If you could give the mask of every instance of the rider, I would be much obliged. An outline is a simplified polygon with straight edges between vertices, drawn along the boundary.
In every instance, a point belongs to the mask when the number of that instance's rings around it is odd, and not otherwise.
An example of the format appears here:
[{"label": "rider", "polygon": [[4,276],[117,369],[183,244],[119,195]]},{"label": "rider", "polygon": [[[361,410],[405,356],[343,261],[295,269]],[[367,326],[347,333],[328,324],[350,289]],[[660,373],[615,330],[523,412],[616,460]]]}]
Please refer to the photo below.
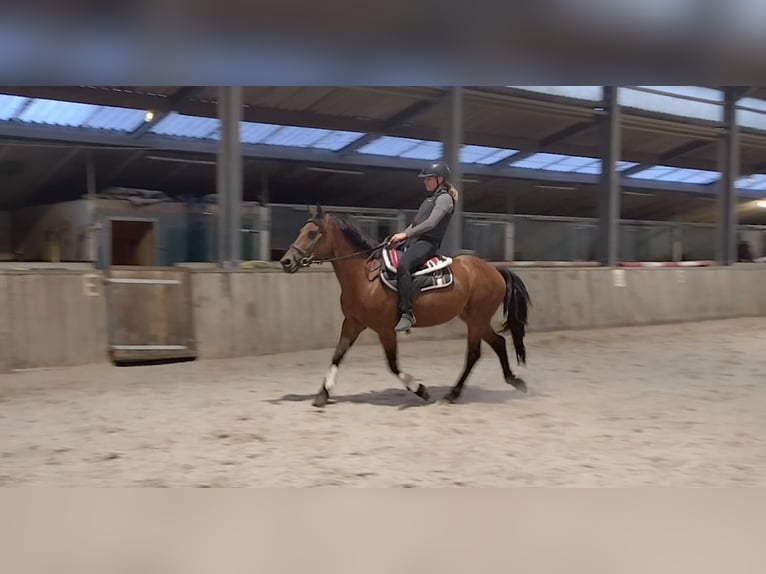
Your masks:
[{"label": "rider", "polygon": [[440,161],[431,164],[422,170],[418,177],[423,178],[426,190],[431,194],[421,204],[411,225],[391,237],[389,244],[395,244],[406,241],[407,245],[406,251],[400,258],[397,269],[400,320],[394,329],[397,331],[406,331],[415,325],[416,321],[412,310],[413,288],[412,274],[428,260],[437,254],[444,237],[458,197],[458,190],[449,182],[450,170],[446,163]]}]

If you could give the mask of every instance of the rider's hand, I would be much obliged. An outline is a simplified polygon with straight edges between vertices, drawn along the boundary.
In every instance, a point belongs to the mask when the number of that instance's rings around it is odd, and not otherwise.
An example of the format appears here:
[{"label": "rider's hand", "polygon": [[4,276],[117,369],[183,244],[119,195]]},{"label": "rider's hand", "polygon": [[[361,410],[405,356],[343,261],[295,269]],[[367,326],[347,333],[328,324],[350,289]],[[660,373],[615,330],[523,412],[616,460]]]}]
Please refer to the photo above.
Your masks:
[{"label": "rider's hand", "polygon": [[389,241],[389,245],[394,245],[402,242],[406,240],[407,238],[407,234],[403,232],[399,232],[395,234],[394,234]]}]

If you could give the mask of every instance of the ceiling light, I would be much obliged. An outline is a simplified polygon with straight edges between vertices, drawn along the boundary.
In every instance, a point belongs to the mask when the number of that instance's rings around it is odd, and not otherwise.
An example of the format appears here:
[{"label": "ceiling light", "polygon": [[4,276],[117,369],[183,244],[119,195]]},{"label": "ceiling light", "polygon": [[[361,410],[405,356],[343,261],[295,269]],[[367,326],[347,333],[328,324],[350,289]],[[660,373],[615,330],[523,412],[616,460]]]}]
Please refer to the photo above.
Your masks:
[{"label": "ceiling light", "polygon": [[146,122],[151,122],[154,118],[154,112],[150,110],[146,112],[144,120]]}]

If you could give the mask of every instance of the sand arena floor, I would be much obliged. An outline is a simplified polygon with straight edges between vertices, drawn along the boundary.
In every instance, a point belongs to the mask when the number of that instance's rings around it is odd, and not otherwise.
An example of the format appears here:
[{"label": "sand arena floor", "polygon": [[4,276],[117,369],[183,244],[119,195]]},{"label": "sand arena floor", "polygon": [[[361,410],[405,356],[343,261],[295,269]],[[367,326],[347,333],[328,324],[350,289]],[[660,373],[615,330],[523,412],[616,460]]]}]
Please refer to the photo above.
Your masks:
[{"label": "sand arena floor", "polygon": [[[525,396],[504,383],[498,361],[487,344],[458,405],[421,402],[388,373],[380,346],[354,346],[340,369],[332,404],[320,411],[309,405],[329,365],[331,350],[166,365],[119,368],[106,365],[21,372],[0,376],[0,486],[387,486],[398,487],[459,486],[633,486],[637,485],[718,486],[766,485],[766,319],[741,319],[701,323],[527,335],[529,365],[513,369],[527,380],[530,390]],[[428,386],[434,400],[442,397],[457,377],[464,361],[464,341],[412,342],[400,337],[400,366]]]}]

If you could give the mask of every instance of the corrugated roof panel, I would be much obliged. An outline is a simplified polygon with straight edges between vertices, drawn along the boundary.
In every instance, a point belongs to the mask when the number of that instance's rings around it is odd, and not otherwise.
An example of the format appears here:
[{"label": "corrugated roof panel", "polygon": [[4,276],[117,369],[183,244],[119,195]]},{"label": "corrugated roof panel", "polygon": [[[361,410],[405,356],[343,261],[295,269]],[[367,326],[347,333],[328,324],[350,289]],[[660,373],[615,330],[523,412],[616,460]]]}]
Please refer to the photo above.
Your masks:
[{"label": "corrugated roof panel", "polygon": [[[736,116],[736,120],[739,125],[762,130],[766,130],[766,101],[754,98],[743,98],[737,102]],[[752,109],[741,109],[743,107]]]},{"label": "corrugated roof panel", "polygon": [[382,136],[361,147],[358,151],[360,153],[389,156],[393,157],[398,156],[405,151],[422,142],[422,140],[411,139],[407,138],[401,138],[389,136]]},{"label": "corrugated roof panel", "polygon": [[719,179],[720,175],[719,172],[684,168],[679,168],[668,166],[653,166],[631,175],[628,177],[639,179],[674,182],[698,183],[702,184],[711,183]]},{"label": "corrugated roof panel", "polygon": [[365,135],[364,133],[335,130],[330,132],[318,141],[314,143],[312,147],[337,151],[352,143]]},{"label": "corrugated roof panel", "polygon": [[403,157],[412,159],[435,160],[442,158],[442,143],[433,141],[423,141],[400,154],[399,157]]},{"label": "corrugated roof panel", "polygon": [[[595,159],[590,163],[571,170],[571,173],[575,173],[596,175],[600,175],[602,172],[602,163],[600,159]],[[638,165],[636,162],[618,161],[616,168],[618,172],[631,168]]]},{"label": "corrugated roof panel", "polygon": [[98,106],[87,104],[39,99],[35,99],[19,114],[18,119],[25,122],[46,124],[51,125],[70,126],[79,127],[97,110]]},{"label": "corrugated roof panel", "polygon": [[540,152],[541,153],[536,153],[528,157],[520,159],[517,161],[511,162],[512,167],[516,167],[534,169],[543,169],[550,165],[569,157],[559,154]]},{"label": "corrugated roof panel", "polygon": [[506,149],[473,145],[463,145],[460,154],[460,161],[464,163],[475,163],[485,165],[490,165],[501,161],[517,153],[519,150]]},{"label": "corrugated roof panel", "polygon": [[602,171],[601,166],[601,161],[597,160],[592,164],[591,164],[572,170],[572,173],[585,174],[596,175],[600,175]]},{"label": "corrugated roof panel", "polygon": [[593,160],[595,158],[574,156],[567,156],[562,159],[545,167],[546,170],[565,172],[571,172],[576,169],[588,166],[599,160]]},{"label": "corrugated roof panel", "polygon": [[101,105],[82,127],[110,130],[126,132],[132,132],[144,123],[146,112],[142,110],[102,106]]},{"label": "corrugated roof panel", "polygon": [[263,140],[270,136],[276,131],[282,128],[282,126],[252,122],[240,122],[240,138],[243,143],[256,144],[263,143]]},{"label": "corrugated roof panel", "polygon": [[679,168],[668,167],[666,166],[652,166],[640,171],[630,175],[629,177],[640,179],[655,179],[666,175]]},{"label": "corrugated roof panel", "polygon": [[315,128],[305,128],[301,127],[285,126],[264,139],[261,143],[272,145],[277,145],[299,147],[309,147],[327,134],[330,130]]},{"label": "corrugated roof panel", "polygon": [[24,103],[29,98],[23,97],[0,94],[0,120],[8,120],[14,117]]},{"label": "corrugated roof panel", "polygon": [[208,118],[189,116],[172,112],[150,129],[150,132],[161,135],[165,135],[201,139],[219,139],[220,135],[217,131],[220,125],[220,121],[216,118]]},{"label": "corrugated roof panel", "polygon": [[526,91],[530,91],[578,99],[592,101],[602,101],[602,86],[508,86],[508,87]]},{"label": "corrugated roof panel", "polygon": [[[718,100],[707,90],[702,88],[687,87],[692,89],[683,90],[679,88],[673,90],[674,94],[661,94],[646,92],[631,88],[620,87],[618,91],[618,104],[623,106],[685,117],[691,117],[714,121],[723,121],[723,107],[719,104],[686,99],[678,95],[688,95],[701,98]],[[715,89],[710,92],[717,92]]]},{"label": "corrugated roof panel", "polygon": [[766,191],[766,174],[752,174],[754,175],[745,176],[738,179],[735,185],[738,189],[758,191]]}]

